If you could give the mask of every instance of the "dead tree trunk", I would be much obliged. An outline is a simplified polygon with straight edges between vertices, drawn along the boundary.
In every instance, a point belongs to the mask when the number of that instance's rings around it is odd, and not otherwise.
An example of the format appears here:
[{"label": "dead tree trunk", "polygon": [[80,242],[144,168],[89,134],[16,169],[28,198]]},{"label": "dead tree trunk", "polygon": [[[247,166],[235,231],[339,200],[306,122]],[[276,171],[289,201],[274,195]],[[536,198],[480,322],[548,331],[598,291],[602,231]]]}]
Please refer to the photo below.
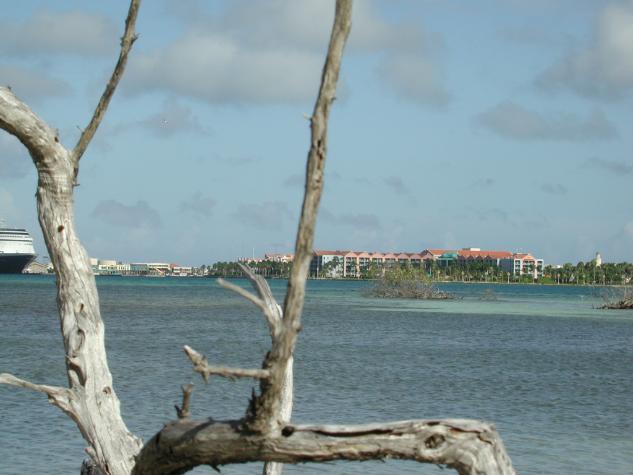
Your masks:
[{"label": "dead tree trunk", "polygon": [[238,287],[225,284],[258,306],[267,318],[271,329],[272,347],[264,359],[261,369],[250,370],[209,365],[205,358],[185,346],[195,370],[207,378],[211,375],[260,379],[260,393],[252,398],[245,417],[236,421],[194,421],[182,419],[168,424],[145,445],[139,454],[133,475],[167,475],[183,473],[196,466],[205,464],[216,468],[223,464],[259,461],[289,463],[397,458],[444,465],[454,468],[462,475],[513,475],[514,471],[501,440],[493,426],[482,422],[454,420],[409,421],[358,426],[298,426],[285,423],[280,415],[285,371],[292,356],[301,326],[300,319],[304,303],[305,287],[311,260],[316,219],[322,191],[326,153],[328,116],[333,101],[344,47],[351,25],[352,0],[337,0],[335,18],[318,96],[311,120],[311,143],[308,155],[304,201],[297,235],[294,260],[281,321],[271,317],[270,308],[257,285],[253,282],[259,296]]},{"label": "dead tree trunk", "polygon": [[73,150],[67,150],[59,141],[57,134],[12,93],[9,88],[0,87],[0,127],[18,138],[29,151],[38,172],[37,199],[38,217],[50,258],[55,270],[57,280],[57,303],[64,345],[68,387],[54,387],[30,383],[7,373],[0,375],[0,382],[38,391],[47,395],[50,402],[61,409],[75,421],[88,445],[86,451],[99,470],[105,475],[128,475],[134,464],[134,457],[142,445],[140,440],[129,432],[120,415],[120,404],[113,387],[104,344],[104,326],[101,318],[97,289],[88,256],[77,235],[74,222],[73,195],[80,159],[99,125],[124,69],[128,54],[135,39],[134,27],[140,0],[131,0],[118,62],[89,124]]},{"label": "dead tree trunk", "polygon": [[500,439],[493,426],[479,421],[445,420],[407,421],[356,426],[290,425],[288,397],[292,395],[292,360],[299,330],[318,209],[323,187],[329,111],[333,102],[344,48],[351,25],[352,0],[337,0],[335,18],[318,95],[311,121],[311,141],[307,164],[305,193],[296,242],[295,258],[282,313],[264,280],[247,272],[258,295],[224,283],[258,306],[268,321],[273,346],[258,370],[212,366],[195,350],[184,347],[195,368],[205,379],[212,375],[260,379],[260,393],[253,395],[245,416],[237,421],[191,421],[188,416],[191,387],[183,388],[183,408],[177,408],[179,419],[167,425],[138,452],[141,442],[128,431],[120,416],[119,402],[114,391],[105,353],[103,324],[100,314],[97,291],[87,255],[76,234],[73,211],[73,188],[76,184],[79,161],[99,125],[120,78],[134,39],[134,25],[140,0],[131,0],[119,60],[89,125],[72,151],[65,149],[54,132],[7,88],[0,88],[0,127],[17,137],[29,150],[38,171],[37,199],[39,220],[57,277],[58,307],[66,355],[68,388],[38,385],[7,374],[0,374],[0,382],[40,391],[74,420],[89,445],[87,450],[98,469],[107,475],[148,474],[177,474],[201,464],[217,465],[256,461],[287,463],[396,458],[446,465],[465,475],[513,475],[514,471]]}]

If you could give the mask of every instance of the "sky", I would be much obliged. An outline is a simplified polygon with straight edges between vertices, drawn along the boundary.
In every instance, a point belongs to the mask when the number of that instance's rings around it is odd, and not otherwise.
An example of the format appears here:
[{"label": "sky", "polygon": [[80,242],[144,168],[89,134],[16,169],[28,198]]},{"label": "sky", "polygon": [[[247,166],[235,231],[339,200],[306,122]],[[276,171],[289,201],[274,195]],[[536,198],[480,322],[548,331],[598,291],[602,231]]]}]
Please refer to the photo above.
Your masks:
[{"label": "sky", "polygon": [[[355,0],[352,29],[331,116],[324,192],[314,248],[412,252],[430,248],[479,248],[529,252],[551,264],[591,260],[599,250],[605,262],[633,261],[633,113],[633,0]],[[145,0],[138,15],[136,41],[124,76],[100,128],[82,160],[75,200],[76,222],[80,238],[92,257],[138,262],[170,262],[194,266],[270,252],[292,252],[303,191],[305,162],[309,144],[309,123],[333,17],[333,0],[179,0]],[[10,85],[15,93],[60,134],[62,142],[71,149],[90,118],[116,60],[128,4],[122,0],[104,2],[23,0],[5,4],[0,22],[0,84]],[[40,261],[47,254],[37,220],[35,202],[36,172],[26,150],[11,136],[0,130],[0,217],[9,225],[26,228],[33,236]]]}]

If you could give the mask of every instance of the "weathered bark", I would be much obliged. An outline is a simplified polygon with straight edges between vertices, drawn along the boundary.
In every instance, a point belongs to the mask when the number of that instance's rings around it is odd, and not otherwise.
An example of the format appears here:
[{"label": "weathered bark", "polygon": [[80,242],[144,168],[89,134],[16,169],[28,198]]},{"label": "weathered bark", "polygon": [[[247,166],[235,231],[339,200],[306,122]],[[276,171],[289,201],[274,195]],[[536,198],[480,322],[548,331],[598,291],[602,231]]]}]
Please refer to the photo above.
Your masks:
[{"label": "weathered bark", "polygon": [[633,291],[630,287],[626,287],[619,298],[611,299],[608,301],[600,308],[605,309],[633,309]]},{"label": "weathered bark", "polygon": [[301,325],[300,321],[305,295],[305,287],[312,255],[317,213],[323,188],[323,179],[327,146],[327,125],[331,106],[335,98],[336,88],[344,49],[351,26],[352,0],[337,0],[336,4],[335,17],[322,76],[320,88],[311,119],[311,142],[307,160],[305,192],[296,240],[294,257],[283,312],[283,324],[280,329],[280,335],[263,362],[263,367],[271,372],[270,378],[261,381],[260,394],[255,396],[250,407],[252,411],[247,414],[247,427],[256,432],[267,433],[273,437],[279,435],[282,423],[279,417],[286,363],[292,356]]},{"label": "weathered bark", "polygon": [[198,422],[181,420],[170,423],[145,445],[137,461],[134,475],[172,475],[184,473],[195,466],[204,464],[216,467],[226,464],[266,460],[289,463],[324,462],[338,460],[369,460],[404,459],[448,466],[463,475],[511,475],[515,473],[507,457],[503,444],[494,427],[482,422],[463,420],[404,421],[385,424],[372,424],[352,426],[324,426],[290,425],[284,427],[279,438],[245,431],[243,421],[216,421]]},{"label": "weathered bark", "polygon": [[396,458],[446,465],[468,475],[511,475],[515,473],[495,428],[483,422],[455,420],[410,421],[356,426],[302,426],[289,424],[292,401],[292,362],[304,302],[305,288],[312,252],[316,219],[323,186],[329,111],[334,98],[343,51],[351,24],[352,0],[337,0],[335,18],[317,100],[311,120],[311,142],[307,163],[305,193],[296,241],[295,259],[282,312],[264,279],[245,269],[257,295],[228,283],[222,283],[258,306],[267,319],[273,346],[265,358],[261,369],[249,370],[209,365],[204,357],[189,347],[185,348],[196,370],[206,379],[214,375],[229,377],[254,377],[260,380],[260,395],[254,395],[243,420],[194,422],[188,418],[191,387],[183,388],[183,407],[177,407],[178,420],[168,424],[137,454],[141,442],[129,432],[120,417],[119,402],[113,389],[104,346],[104,329],[100,314],[98,296],[88,257],[76,234],[73,213],[73,188],[76,183],[79,161],[98,126],[120,78],[134,39],[134,25],[140,0],[131,0],[119,61],[89,125],[72,152],[65,149],[51,129],[6,88],[0,88],[0,127],[15,135],[28,149],[38,170],[38,214],[47,247],[57,275],[58,306],[65,349],[69,388],[33,384],[8,374],[0,374],[0,382],[42,392],[76,422],[89,446],[87,450],[94,462],[83,467],[82,472],[109,475],[146,474],[177,474],[201,464],[216,466],[223,464],[266,461],[265,474],[280,473],[282,463],[315,462]]},{"label": "weathered bark", "polygon": [[87,130],[83,133],[76,147],[71,152],[62,146],[55,132],[12,93],[9,88],[0,87],[0,127],[18,138],[29,151],[38,172],[37,199],[38,217],[49,255],[57,276],[57,302],[64,345],[68,384],[68,388],[58,388],[30,383],[8,374],[0,374],[0,382],[30,389],[45,393],[51,403],[60,408],[75,421],[88,445],[86,451],[102,473],[108,475],[129,474],[134,464],[134,457],[142,445],[141,441],[128,431],[120,415],[120,404],[113,387],[104,344],[104,326],[100,314],[98,294],[88,255],[80,242],[75,229],[73,205],[73,192],[80,158],[95,133],[123,71],[131,46],[135,38],[134,27],[140,0],[131,0],[119,60]]},{"label": "weathered bark", "polygon": [[133,474],[180,474],[202,463],[214,467],[224,464],[259,461],[289,463],[396,458],[446,465],[465,475],[512,475],[515,471],[493,426],[477,421],[411,421],[360,426],[297,426],[284,423],[280,409],[288,363],[292,358],[299,330],[307,277],[311,260],[316,219],[322,190],[326,152],[328,115],[333,101],[344,47],[351,25],[352,0],[337,0],[335,18],[319,93],[311,120],[311,142],[307,163],[305,193],[296,241],[295,255],[281,322],[270,317],[269,310],[253,276],[247,272],[259,293],[259,297],[239,287],[220,281],[224,286],[232,289],[258,306],[267,317],[271,329],[272,347],[263,362],[263,372],[212,367],[197,355],[192,360],[195,370],[206,376],[217,374],[231,377],[256,375],[260,380],[260,395],[254,395],[245,417],[237,421],[218,422],[214,421],[196,422],[183,419],[168,424],[145,445],[137,459]]},{"label": "weathered bark", "polygon": [[[219,278],[220,285],[239,294],[256,305],[266,317],[273,347],[277,342],[283,322],[283,315],[281,307],[276,301],[268,284],[262,276],[255,274],[248,266],[240,265],[244,274],[250,281],[257,294],[253,294],[245,289]],[[186,345],[183,349],[194,366],[194,371],[198,372],[207,381],[211,375],[221,376],[229,378],[246,377],[265,379],[270,377],[270,371],[263,369],[250,370],[238,368],[231,368],[209,365],[205,358],[197,352]],[[279,412],[276,417],[283,426],[290,421],[293,402],[293,356],[286,360],[283,370],[283,379]],[[281,475],[283,468],[283,464],[275,462],[265,462],[262,475]]]}]

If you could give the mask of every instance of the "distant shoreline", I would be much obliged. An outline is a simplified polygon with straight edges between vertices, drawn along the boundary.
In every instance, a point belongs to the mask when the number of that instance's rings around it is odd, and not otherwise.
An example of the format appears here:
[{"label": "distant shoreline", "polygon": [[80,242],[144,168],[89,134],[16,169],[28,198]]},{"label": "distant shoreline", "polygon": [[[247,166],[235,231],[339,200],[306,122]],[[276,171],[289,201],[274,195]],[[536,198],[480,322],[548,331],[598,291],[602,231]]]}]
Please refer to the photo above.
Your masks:
[{"label": "distant shoreline", "polygon": [[[515,285],[527,285],[557,287],[559,286],[572,287],[602,287],[621,288],[630,287],[630,285],[622,284],[604,284],[600,283],[586,284],[538,282],[498,282],[464,281],[440,280],[438,281],[431,281],[435,284],[458,284],[481,285],[504,285],[508,286]],[[142,278],[161,279],[165,278],[178,280],[179,279],[216,279],[220,278],[227,279],[246,279],[242,276],[159,276],[120,275],[96,274],[94,278]],[[372,282],[378,279],[358,278],[321,278],[309,277],[308,280],[313,281],[352,282]],[[49,276],[54,277],[54,274],[42,273],[23,273],[12,275],[33,276]],[[288,277],[264,276],[266,279],[275,280],[287,280]]]}]

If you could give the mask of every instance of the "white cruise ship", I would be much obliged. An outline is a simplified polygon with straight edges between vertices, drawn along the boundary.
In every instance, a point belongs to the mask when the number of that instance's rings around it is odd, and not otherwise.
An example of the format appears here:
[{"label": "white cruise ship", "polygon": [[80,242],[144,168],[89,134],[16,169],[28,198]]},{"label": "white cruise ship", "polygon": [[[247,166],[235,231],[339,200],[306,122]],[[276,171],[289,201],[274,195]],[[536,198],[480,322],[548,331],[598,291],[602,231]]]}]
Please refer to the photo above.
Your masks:
[{"label": "white cruise ship", "polygon": [[0,220],[0,274],[15,273],[20,273],[34,260],[36,256],[33,245],[33,240],[27,231],[23,229],[6,228]]}]

